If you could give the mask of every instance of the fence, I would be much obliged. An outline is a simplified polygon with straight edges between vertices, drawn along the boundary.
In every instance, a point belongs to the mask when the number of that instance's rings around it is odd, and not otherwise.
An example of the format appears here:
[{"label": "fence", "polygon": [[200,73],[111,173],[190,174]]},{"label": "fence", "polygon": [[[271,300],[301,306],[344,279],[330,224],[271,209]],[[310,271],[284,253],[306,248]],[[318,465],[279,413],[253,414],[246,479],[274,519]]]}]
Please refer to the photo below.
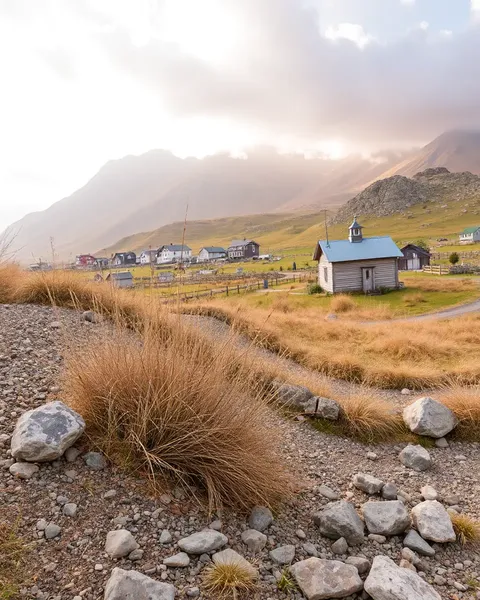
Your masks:
[{"label": "fence", "polygon": [[425,265],[423,268],[423,272],[440,275],[446,275],[450,273],[450,267],[442,265]]}]

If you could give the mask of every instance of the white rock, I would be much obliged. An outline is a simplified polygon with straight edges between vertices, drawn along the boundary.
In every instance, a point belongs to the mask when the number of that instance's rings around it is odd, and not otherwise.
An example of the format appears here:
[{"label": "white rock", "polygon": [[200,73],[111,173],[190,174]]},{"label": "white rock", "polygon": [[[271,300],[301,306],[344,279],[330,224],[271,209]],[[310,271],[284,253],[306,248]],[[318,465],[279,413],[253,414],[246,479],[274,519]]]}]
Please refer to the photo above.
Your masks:
[{"label": "white rock", "polygon": [[326,537],[333,539],[345,538],[348,544],[352,545],[356,545],[363,542],[364,538],[364,525],[354,508],[352,504],[342,500],[330,503],[321,511],[314,515],[314,522],[319,527],[320,533]]},{"label": "white rock", "polygon": [[421,488],[421,493],[422,497],[426,500],[437,500],[438,496],[438,492],[431,486],[430,485],[426,485]]},{"label": "white rock", "polygon": [[351,595],[361,590],[363,585],[356,567],[334,560],[326,560],[313,557],[296,563],[289,568],[291,572],[301,590],[308,600],[320,600],[336,598],[343,598]]},{"label": "white rock", "polygon": [[75,517],[77,512],[77,504],[73,503],[65,503],[63,507],[62,511],[65,516],[71,517]]},{"label": "white rock", "polygon": [[175,589],[173,585],[164,582],[156,581],[145,575],[133,570],[126,571],[119,568],[114,568],[110,577],[105,587],[104,600],[174,600],[175,596]]},{"label": "white rock", "polygon": [[362,473],[356,473],[353,478],[353,484],[356,488],[361,490],[368,494],[372,495],[380,492],[384,485],[383,481],[371,475]]},{"label": "white rock", "polygon": [[406,407],[403,412],[403,418],[406,424],[413,433],[434,438],[442,438],[456,427],[458,421],[452,411],[444,405],[437,401],[429,397],[423,397]]},{"label": "white rock", "polygon": [[24,462],[17,462],[10,466],[9,470],[11,474],[20,479],[30,479],[35,473],[39,471],[39,467],[35,464]]},{"label": "white rock", "polygon": [[365,591],[375,600],[441,600],[440,596],[431,585],[424,581],[421,577],[411,570],[399,567],[389,558],[385,556],[376,556],[373,561],[372,567],[366,580],[364,586]]},{"label": "white rock", "polygon": [[455,542],[456,538],[451,519],[447,511],[441,503],[436,501],[425,501],[415,506],[412,510],[412,518],[414,524],[422,538],[440,543]]},{"label": "white rock", "polygon": [[161,534],[159,540],[160,543],[163,544],[169,544],[172,540],[172,536],[170,532],[168,530],[164,529]]},{"label": "white rock", "polygon": [[105,547],[105,552],[113,558],[118,558],[128,556],[132,551],[137,549],[139,546],[132,534],[127,530],[121,529],[108,532],[107,535]]},{"label": "white rock", "polygon": [[190,554],[198,555],[211,552],[220,548],[227,544],[228,538],[223,534],[217,531],[209,529],[191,535],[178,541],[178,545],[181,550]]},{"label": "white rock", "polygon": [[400,452],[399,459],[406,467],[411,468],[417,471],[424,471],[430,469],[432,465],[432,461],[430,455],[426,449],[419,445],[408,445]]},{"label": "white rock", "polygon": [[397,535],[404,532],[410,525],[410,517],[404,505],[400,500],[389,501],[369,502],[362,506],[363,514],[367,528],[370,533],[387,536]]},{"label": "white rock", "polygon": [[16,459],[32,462],[41,462],[52,461],[62,456],[65,451],[81,436],[85,428],[85,423],[82,417],[77,413],[60,401],[55,401],[43,405],[33,410],[27,411],[18,420],[11,441],[11,452]]},{"label": "white rock", "polygon": [[259,531],[253,529],[249,529],[242,532],[241,536],[242,542],[246,545],[248,549],[251,553],[255,554],[263,550],[267,542],[267,536]]},{"label": "white rock", "polygon": [[163,564],[169,567],[180,568],[189,566],[190,562],[189,556],[184,551],[175,555],[168,557],[163,560]]},{"label": "white rock", "polygon": [[231,549],[226,549],[218,553],[215,553],[212,557],[214,564],[219,565],[234,565],[239,567],[245,572],[249,574],[253,581],[258,578],[258,572],[256,568],[248,562],[245,558],[235,551]]}]

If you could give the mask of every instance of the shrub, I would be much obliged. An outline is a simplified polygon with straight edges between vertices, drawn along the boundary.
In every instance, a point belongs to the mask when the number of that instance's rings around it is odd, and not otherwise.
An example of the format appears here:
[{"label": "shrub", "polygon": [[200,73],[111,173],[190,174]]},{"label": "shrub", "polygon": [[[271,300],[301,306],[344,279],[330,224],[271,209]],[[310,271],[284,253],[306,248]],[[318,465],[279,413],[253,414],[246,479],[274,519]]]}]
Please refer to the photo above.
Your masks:
[{"label": "shrub", "polygon": [[252,378],[249,363],[243,354],[240,360],[230,349],[233,345],[228,341],[215,343],[186,326],[174,315],[164,312],[157,314],[154,324],[144,323],[141,335],[122,330],[67,356],[64,387],[69,403],[86,419],[88,435],[114,461],[120,461],[149,476],[156,484],[163,476],[172,476],[181,484],[195,484],[205,490],[211,511],[226,504],[247,508],[255,504],[274,504],[289,493],[291,480],[285,472],[279,449],[279,434],[268,423],[269,409],[258,393],[247,394]]},{"label": "shrub", "polygon": [[257,586],[257,580],[258,576],[255,568],[243,561],[230,560],[226,559],[215,563],[211,566],[207,568],[204,580],[204,585],[207,591],[211,593],[213,597],[235,600],[240,597],[251,597]]},{"label": "shrub", "polygon": [[317,283],[309,283],[307,287],[307,293],[310,295],[320,294],[324,292],[321,286]]},{"label": "shrub", "polygon": [[454,252],[450,254],[449,259],[450,264],[454,265],[458,263],[460,259],[459,254],[456,252]]},{"label": "shrub", "polygon": [[463,545],[468,543],[477,545],[480,541],[480,523],[467,515],[450,513],[450,516],[454,530],[456,534],[458,542]]},{"label": "shrub", "polygon": [[362,392],[356,394],[352,394],[338,399],[342,409],[342,414],[341,416],[343,428],[348,435],[367,441],[377,441],[395,438],[402,432],[403,428],[401,416],[397,413],[392,405],[381,398],[373,395],[368,391]]},{"label": "shrub", "polygon": [[457,386],[453,386],[445,391],[440,397],[441,402],[453,411],[457,418],[459,423],[455,431],[458,435],[477,440],[480,439],[480,389],[477,387],[469,388]]},{"label": "shrub", "polygon": [[352,297],[345,294],[340,294],[333,297],[330,303],[330,307],[332,312],[339,313],[343,313],[348,312],[354,310],[357,306],[356,302],[354,301]]}]

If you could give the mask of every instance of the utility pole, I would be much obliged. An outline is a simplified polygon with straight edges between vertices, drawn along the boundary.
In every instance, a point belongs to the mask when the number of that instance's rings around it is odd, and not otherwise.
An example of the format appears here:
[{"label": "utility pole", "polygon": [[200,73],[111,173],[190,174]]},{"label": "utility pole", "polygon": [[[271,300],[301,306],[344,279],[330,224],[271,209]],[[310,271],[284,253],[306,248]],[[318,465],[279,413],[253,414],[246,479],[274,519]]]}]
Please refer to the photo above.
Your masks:
[{"label": "utility pole", "polygon": [[329,246],[328,230],[327,221],[327,209],[325,209],[324,212],[325,231],[326,235],[326,244],[328,248]]}]

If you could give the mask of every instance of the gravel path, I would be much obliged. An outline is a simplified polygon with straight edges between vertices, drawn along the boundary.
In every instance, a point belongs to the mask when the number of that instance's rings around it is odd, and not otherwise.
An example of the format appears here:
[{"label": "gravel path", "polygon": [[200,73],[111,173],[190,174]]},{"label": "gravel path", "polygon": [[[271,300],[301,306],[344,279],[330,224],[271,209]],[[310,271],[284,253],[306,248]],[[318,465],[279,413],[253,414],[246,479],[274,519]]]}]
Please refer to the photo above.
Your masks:
[{"label": "gravel path", "polygon": [[[42,464],[39,471],[29,480],[19,480],[10,475],[10,437],[17,419],[22,412],[55,398],[62,398],[62,391],[57,387],[65,349],[70,343],[86,343],[93,338],[110,334],[106,327],[81,323],[78,313],[35,306],[0,306],[0,522],[18,523],[19,533],[33,548],[28,561],[36,580],[26,583],[21,595],[26,598],[65,600],[93,600],[103,597],[103,588],[114,566],[136,570],[175,584],[178,598],[195,597],[210,598],[202,592],[202,572],[209,557],[192,558],[187,568],[167,568],[161,560],[178,552],[177,539],[199,531],[221,517],[221,523],[215,523],[228,538],[228,545],[253,561],[241,539],[241,532],[247,528],[246,516],[230,513],[209,516],[179,490],[168,490],[159,498],[152,497],[145,482],[110,465],[104,471],[92,471],[85,464],[81,455],[70,463],[63,458],[50,464]],[[348,555],[372,558],[379,554],[388,555],[398,563],[401,557],[402,536],[391,537],[384,543],[368,539],[359,547],[349,547],[346,555],[333,555],[330,541],[320,535],[311,515],[329,502],[321,493],[320,485],[327,485],[342,498],[350,499],[358,510],[369,497],[351,486],[352,475],[365,472],[397,485],[403,492],[410,507],[420,501],[420,488],[426,484],[433,486],[446,504],[453,504],[469,515],[480,518],[480,444],[452,443],[448,449],[432,449],[433,469],[419,473],[406,469],[398,460],[399,447],[391,445],[367,446],[337,437],[318,433],[305,422],[291,421],[272,413],[271,425],[282,430],[284,461],[304,483],[298,495],[279,510],[268,532],[267,547],[255,557],[261,577],[258,599],[302,598],[298,591],[287,595],[277,590],[276,579],[282,569],[269,557],[269,550],[287,544],[294,544],[296,562],[315,552],[322,557],[345,560]],[[430,581],[436,580],[435,587],[443,599],[480,597],[470,585],[480,579],[480,557],[477,551],[452,544],[445,546],[435,544],[435,558],[422,558],[416,568]],[[136,560],[110,558],[103,552],[107,531],[124,526],[132,532],[141,548]],[[58,537],[46,540],[43,527],[52,521],[62,529]],[[65,499],[78,505],[76,517],[66,517],[61,510]],[[171,541],[161,544],[160,539],[163,529],[171,534]],[[76,445],[82,453],[87,450],[87,440]]]}]

